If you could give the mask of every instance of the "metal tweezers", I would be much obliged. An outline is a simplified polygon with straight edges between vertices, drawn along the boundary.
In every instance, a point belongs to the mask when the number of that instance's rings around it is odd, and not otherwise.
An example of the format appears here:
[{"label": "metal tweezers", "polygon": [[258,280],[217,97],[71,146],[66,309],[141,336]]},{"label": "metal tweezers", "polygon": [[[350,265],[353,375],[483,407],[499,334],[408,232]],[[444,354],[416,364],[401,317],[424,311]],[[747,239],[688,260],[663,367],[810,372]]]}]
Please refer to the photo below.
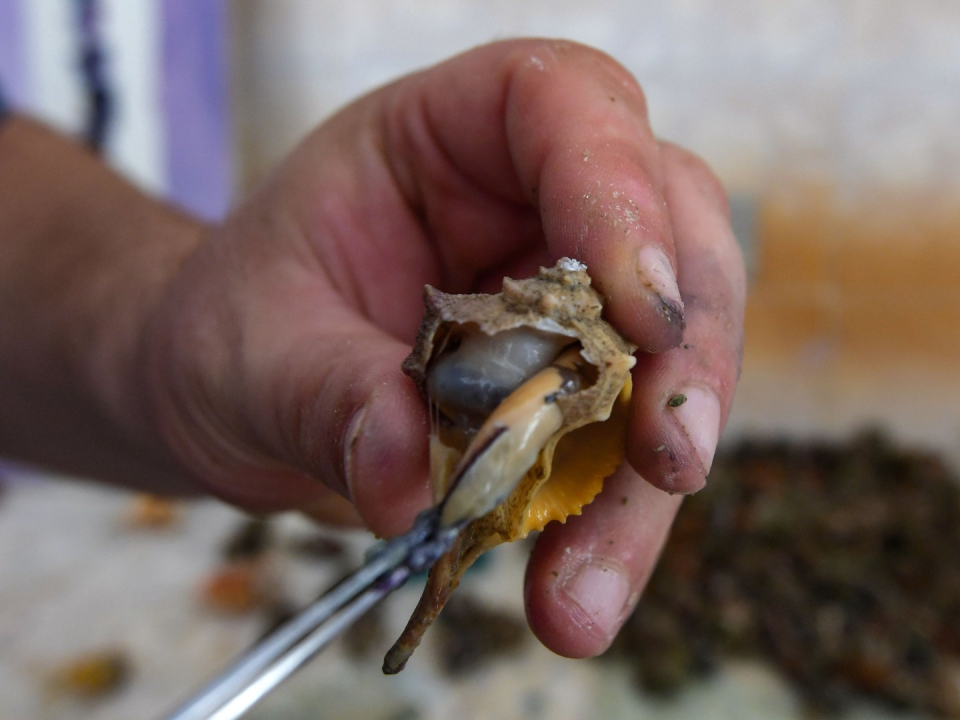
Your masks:
[{"label": "metal tweezers", "polygon": [[240,717],[366,612],[407,581],[409,577],[431,567],[453,544],[464,523],[446,527],[440,523],[440,505],[421,512],[410,531],[387,542],[359,569],[343,579],[288,621],[268,635],[179,709],[167,716],[166,720],[233,720]]},{"label": "metal tweezers", "polygon": [[[457,465],[446,493],[439,504],[420,513],[410,531],[386,543],[364,566],[338,583],[313,603],[265,638],[180,709],[168,716],[166,720],[233,720],[239,717],[317,653],[360,616],[406,582],[410,576],[430,568],[442,555],[452,548],[460,531],[472,520],[484,516],[508,497],[530,468],[517,465],[504,473],[503,452],[514,451],[536,433],[538,425],[556,421],[553,414],[538,411],[567,387],[566,377],[551,364],[512,394],[522,398],[521,406],[542,391],[541,376],[550,372],[548,383],[552,394],[541,399],[525,417],[499,417],[496,411],[487,419]],[[488,452],[493,461],[485,462]]]}]

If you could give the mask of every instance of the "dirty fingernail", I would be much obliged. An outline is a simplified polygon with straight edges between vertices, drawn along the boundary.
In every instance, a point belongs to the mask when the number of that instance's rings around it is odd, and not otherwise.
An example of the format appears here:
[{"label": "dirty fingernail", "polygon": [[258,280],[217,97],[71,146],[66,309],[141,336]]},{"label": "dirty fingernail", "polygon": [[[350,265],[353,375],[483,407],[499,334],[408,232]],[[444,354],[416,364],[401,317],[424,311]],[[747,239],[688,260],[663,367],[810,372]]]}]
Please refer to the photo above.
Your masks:
[{"label": "dirty fingernail", "polygon": [[696,450],[705,472],[708,473],[711,468],[719,436],[721,410],[719,400],[713,392],[699,387],[688,387],[678,394],[671,397],[667,405],[676,416],[684,431]]},{"label": "dirty fingernail", "polygon": [[677,324],[684,324],[683,305],[676,277],[669,259],[661,249],[653,245],[649,245],[640,250],[638,257],[638,272],[641,283],[655,292],[662,302],[664,311],[671,322]]},{"label": "dirty fingernail", "polygon": [[578,606],[589,623],[610,639],[617,631],[630,595],[630,588],[627,578],[616,569],[604,563],[594,560],[585,563],[563,583],[561,590],[570,600]]}]

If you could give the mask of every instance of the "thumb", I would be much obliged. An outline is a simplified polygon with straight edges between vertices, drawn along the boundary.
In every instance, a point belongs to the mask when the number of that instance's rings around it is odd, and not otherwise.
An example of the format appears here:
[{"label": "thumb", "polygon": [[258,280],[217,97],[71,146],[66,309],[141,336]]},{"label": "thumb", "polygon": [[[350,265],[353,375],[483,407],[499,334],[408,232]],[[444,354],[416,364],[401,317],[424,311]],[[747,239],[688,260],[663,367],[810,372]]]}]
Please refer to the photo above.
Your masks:
[{"label": "thumb", "polygon": [[400,365],[410,348],[374,328],[367,326],[319,340],[318,356],[305,363],[295,358],[285,366],[300,374],[288,396],[287,423],[296,440],[289,460],[309,474],[322,479],[353,502],[364,523],[379,536],[391,536],[409,529],[417,512],[431,503],[427,454],[428,415],[412,381],[401,372]]},{"label": "thumb", "polygon": [[[316,274],[284,265],[260,264],[256,273],[224,273],[220,253],[202,251],[185,266],[157,316],[145,357],[150,368],[150,401],[155,424],[179,463],[209,491],[230,502],[256,512],[298,509],[315,512],[330,488],[351,500],[366,525],[378,535],[389,536],[409,529],[417,512],[430,503],[427,450],[428,413],[412,382],[399,368],[409,348],[343,304]],[[241,276],[242,288],[231,285]]]}]

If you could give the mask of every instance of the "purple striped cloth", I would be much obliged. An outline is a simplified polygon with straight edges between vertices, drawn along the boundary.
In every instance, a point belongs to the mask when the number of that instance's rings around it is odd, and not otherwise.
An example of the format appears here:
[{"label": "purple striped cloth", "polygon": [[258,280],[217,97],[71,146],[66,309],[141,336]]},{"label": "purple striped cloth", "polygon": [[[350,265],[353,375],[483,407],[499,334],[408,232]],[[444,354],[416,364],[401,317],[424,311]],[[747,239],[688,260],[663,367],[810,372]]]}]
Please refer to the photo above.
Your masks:
[{"label": "purple striped cloth", "polygon": [[19,41],[20,15],[19,0],[0,0],[0,121],[6,114],[9,106],[9,102],[19,95],[23,76],[21,63],[22,59],[22,54]]},{"label": "purple striped cloth", "polygon": [[22,44],[22,24],[21,3],[29,0],[0,0],[0,85],[2,85],[5,98],[10,104],[14,105],[22,101],[24,97],[24,84],[26,75],[24,66],[25,60]]},{"label": "purple striped cloth", "polygon": [[[233,189],[227,55],[227,0],[154,0],[159,3],[162,24],[160,96],[162,105],[167,185],[166,194],[170,201],[208,220],[221,219],[228,209]],[[0,83],[9,105],[29,108],[30,91],[24,44],[24,8],[33,0],[0,0]],[[109,83],[109,60],[107,56],[105,71]]]}]

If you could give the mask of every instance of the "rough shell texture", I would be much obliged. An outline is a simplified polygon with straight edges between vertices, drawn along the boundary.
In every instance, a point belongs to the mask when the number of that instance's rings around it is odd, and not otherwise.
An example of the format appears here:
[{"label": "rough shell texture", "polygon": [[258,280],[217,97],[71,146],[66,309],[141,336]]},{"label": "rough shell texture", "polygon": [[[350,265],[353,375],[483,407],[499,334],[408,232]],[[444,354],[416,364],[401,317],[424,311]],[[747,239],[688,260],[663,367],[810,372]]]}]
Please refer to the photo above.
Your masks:
[{"label": "rough shell texture", "polygon": [[[436,349],[451,326],[472,327],[490,335],[523,326],[572,337],[581,343],[581,356],[596,369],[596,378],[579,391],[556,399],[563,415],[563,425],[542,449],[537,461],[507,500],[483,517],[469,524],[461,533],[454,547],[431,569],[424,593],[402,636],[386,655],[384,673],[399,672],[457,585],[462,574],[482,554],[500,543],[515,541],[555,519],[562,521],[591,501],[602,486],[602,480],[616,469],[623,456],[630,392],[630,370],[635,362],[632,348],[602,317],[603,298],[592,288],[584,265],[564,258],[553,268],[541,268],[538,277],[517,281],[505,277],[501,294],[449,295],[427,286],[425,290],[426,311],[413,351],[403,364],[404,371],[412,378],[427,401],[427,379]],[[430,468],[435,502],[446,494],[448,475],[440,466]],[[605,423],[599,432],[594,423]]]}]

